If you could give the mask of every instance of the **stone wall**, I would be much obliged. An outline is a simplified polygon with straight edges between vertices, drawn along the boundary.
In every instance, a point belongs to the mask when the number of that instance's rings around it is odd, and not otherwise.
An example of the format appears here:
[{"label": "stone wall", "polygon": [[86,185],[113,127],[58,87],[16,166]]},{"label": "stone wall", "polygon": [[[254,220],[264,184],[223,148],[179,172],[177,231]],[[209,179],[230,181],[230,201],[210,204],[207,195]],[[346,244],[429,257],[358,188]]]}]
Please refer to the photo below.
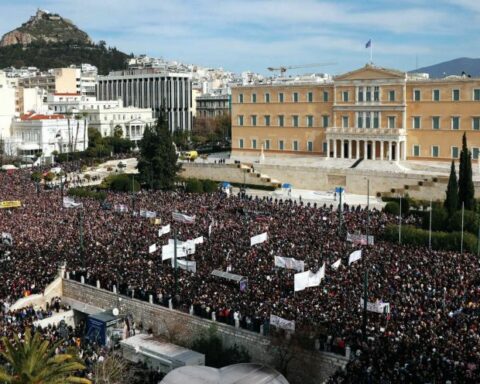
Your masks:
[{"label": "stone wall", "polygon": [[[225,346],[231,346],[235,344],[245,347],[249,352],[254,362],[274,365],[273,357],[274,353],[269,339],[259,334],[240,329],[221,323],[203,319],[178,311],[138,300],[116,295],[112,292],[63,278],[63,297],[71,299],[106,310],[115,308],[119,308],[121,314],[131,314],[137,323],[142,322],[145,329],[151,328],[155,334],[166,334],[171,336],[175,332],[181,332],[191,337],[206,330],[214,324]],[[302,377],[302,379],[290,379],[292,384],[298,382],[309,384],[309,381],[305,379],[304,374],[308,374],[311,383],[320,383],[327,379],[337,368],[342,367],[346,364],[346,359],[341,356],[320,352],[300,352],[302,358],[292,365],[290,370],[292,377],[297,378]],[[310,367],[314,367],[314,372],[305,371],[303,362],[308,362]]]}]

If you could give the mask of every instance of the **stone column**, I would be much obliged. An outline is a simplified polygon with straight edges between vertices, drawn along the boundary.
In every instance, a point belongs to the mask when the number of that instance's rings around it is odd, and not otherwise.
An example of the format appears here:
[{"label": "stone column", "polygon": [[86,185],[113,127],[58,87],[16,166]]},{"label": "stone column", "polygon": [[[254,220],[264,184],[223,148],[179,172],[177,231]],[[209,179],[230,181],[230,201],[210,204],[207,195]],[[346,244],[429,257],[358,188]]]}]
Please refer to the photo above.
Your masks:
[{"label": "stone column", "polygon": [[376,142],[374,139],[372,142],[371,153],[372,151],[372,160],[376,160]]},{"label": "stone column", "polygon": [[329,158],[330,156],[330,139],[327,139],[327,153],[326,157]]},{"label": "stone column", "polygon": [[352,141],[350,138],[348,141],[348,158],[351,159],[353,158],[352,153]]},{"label": "stone column", "polygon": [[407,142],[405,141],[401,142],[403,143],[403,160],[406,161],[407,159],[407,144],[406,146]]},{"label": "stone column", "polygon": [[364,159],[368,159],[368,140],[364,140]]},{"label": "stone column", "polygon": [[396,152],[395,161],[398,162],[399,162],[400,154],[400,141],[397,141],[396,144]]},{"label": "stone column", "polygon": [[384,160],[384,141],[382,141],[384,140],[380,141],[380,160]]},{"label": "stone column", "polygon": [[337,158],[337,141],[335,138],[333,141],[333,157],[336,158]]},{"label": "stone column", "polygon": [[390,141],[388,141],[388,160],[391,161],[392,159],[392,142]]},{"label": "stone column", "polygon": [[357,138],[356,143],[356,159],[359,159],[360,157],[360,142]]},{"label": "stone column", "polygon": [[345,153],[344,149],[345,149],[344,143],[344,139],[341,139],[341,157],[342,159],[345,158]]}]

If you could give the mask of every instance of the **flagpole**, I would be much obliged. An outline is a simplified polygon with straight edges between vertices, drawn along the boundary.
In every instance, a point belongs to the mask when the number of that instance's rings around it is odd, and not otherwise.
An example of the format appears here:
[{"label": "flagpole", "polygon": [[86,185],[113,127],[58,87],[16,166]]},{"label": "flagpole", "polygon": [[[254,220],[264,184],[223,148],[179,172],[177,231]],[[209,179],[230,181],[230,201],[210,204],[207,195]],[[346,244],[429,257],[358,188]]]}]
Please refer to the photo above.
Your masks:
[{"label": "flagpole", "polygon": [[367,310],[368,290],[368,269],[366,269],[364,275],[364,290],[363,294],[364,298],[363,307],[363,317],[362,332],[364,340],[365,342],[367,339],[366,329],[367,323]]},{"label": "flagpole", "polygon": [[401,243],[401,233],[402,215],[402,197],[403,196],[399,195],[399,227],[398,232],[399,237],[398,239],[400,245]]},{"label": "flagpole", "polygon": [[177,262],[177,234],[175,226],[173,230],[174,234],[174,274],[175,282],[174,289],[175,297],[177,296],[178,282]]},{"label": "flagpole", "polygon": [[432,199],[430,199],[430,204],[429,221],[429,250],[431,250],[431,246],[432,230]]},{"label": "flagpole", "polygon": [[370,63],[373,64],[373,44],[370,40]]},{"label": "flagpole", "polygon": [[462,218],[461,235],[461,253],[463,253],[463,248],[464,230],[464,202],[462,202]]}]

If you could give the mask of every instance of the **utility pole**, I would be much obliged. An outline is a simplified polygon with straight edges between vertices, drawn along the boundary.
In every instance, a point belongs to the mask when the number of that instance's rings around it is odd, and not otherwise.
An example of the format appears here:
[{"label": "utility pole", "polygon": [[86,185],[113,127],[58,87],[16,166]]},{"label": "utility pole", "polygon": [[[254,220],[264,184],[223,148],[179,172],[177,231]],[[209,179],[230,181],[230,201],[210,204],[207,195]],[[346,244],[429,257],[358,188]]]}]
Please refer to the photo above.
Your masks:
[{"label": "utility pole", "polygon": [[132,175],[132,215],[134,215],[135,211],[135,198],[134,183],[135,179],[134,181],[134,175]]},{"label": "utility pole", "polygon": [[367,322],[367,312],[368,292],[368,269],[366,269],[364,275],[364,284],[363,305],[363,316],[362,333],[364,340],[365,342],[367,338],[366,330]]},{"label": "utility pole", "polygon": [[178,293],[178,279],[177,260],[177,232],[175,227],[173,228],[174,238],[174,276],[175,280],[174,291],[174,296],[176,297]]},{"label": "utility pole", "polygon": [[370,219],[370,211],[369,206],[370,186],[369,179],[367,179],[367,227],[366,229],[367,245],[371,244],[369,242],[369,237]]},{"label": "utility pole", "polygon": [[461,250],[460,248],[461,254],[463,254],[463,250],[464,234],[464,202],[462,202],[462,213],[461,230]]},{"label": "utility pole", "polygon": [[402,216],[402,197],[403,196],[399,195],[399,208],[400,212],[399,213],[399,244],[401,244],[401,234]]},{"label": "utility pole", "polygon": [[342,202],[342,198],[343,188],[339,187],[341,188],[338,188],[339,194],[339,202],[338,209],[339,221],[338,234],[340,235],[342,234],[343,226]]},{"label": "utility pole", "polygon": [[429,250],[431,250],[431,246],[432,232],[432,199],[430,199],[430,204],[429,221]]},{"label": "utility pole", "polygon": [[82,262],[82,266],[84,271],[86,271],[86,267],[84,250],[83,239],[83,211],[81,210],[79,210],[79,224],[80,244],[80,251]]}]

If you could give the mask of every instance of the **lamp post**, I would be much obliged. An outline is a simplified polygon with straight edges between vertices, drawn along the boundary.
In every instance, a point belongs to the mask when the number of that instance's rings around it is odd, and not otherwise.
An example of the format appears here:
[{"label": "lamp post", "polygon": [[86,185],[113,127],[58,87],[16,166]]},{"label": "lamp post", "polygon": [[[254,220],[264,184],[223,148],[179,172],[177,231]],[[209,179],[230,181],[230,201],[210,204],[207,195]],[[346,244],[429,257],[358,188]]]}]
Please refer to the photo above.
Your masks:
[{"label": "lamp post", "polygon": [[398,239],[400,245],[401,243],[401,235],[402,217],[402,195],[399,195],[399,229],[398,234],[399,232]]},{"label": "lamp post", "polygon": [[370,182],[368,178],[367,179],[367,224],[366,233],[367,245],[369,245],[369,237],[370,219],[369,198],[370,196]]},{"label": "lamp post", "polygon": [[367,322],[367,312],[368,292],[368,269],[366,269],[364,273],[364,282],[363,303],[363,316],[362,331],[362,335],[364,339],[365,342],[367,338],[366,330]]}]

